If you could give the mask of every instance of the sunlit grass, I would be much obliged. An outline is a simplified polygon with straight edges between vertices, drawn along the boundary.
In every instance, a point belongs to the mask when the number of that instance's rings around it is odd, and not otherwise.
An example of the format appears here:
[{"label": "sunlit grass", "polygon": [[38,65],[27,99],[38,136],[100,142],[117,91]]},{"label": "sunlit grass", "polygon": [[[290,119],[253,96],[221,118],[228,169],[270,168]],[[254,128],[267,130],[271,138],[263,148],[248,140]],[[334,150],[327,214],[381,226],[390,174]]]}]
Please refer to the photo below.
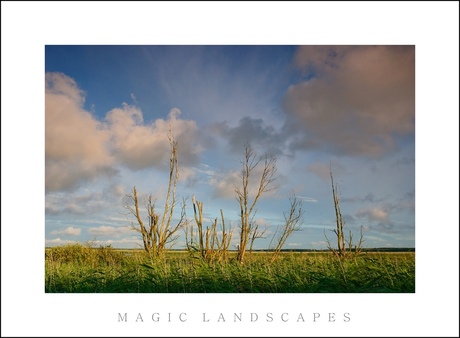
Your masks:
[{"label": "sunlit grass", "polygon": [[377,293],[415,293],[415,253],[364,253],[340,260],[328,252],[289,252],[281,253],[274,262],[270,263],[271,253],[254,252],[243,266],[235,260],[235,253],[231,253],[228,262],[209,263],[197,258],[193,258],[186,252],[168,252],[163,260],[153,259],[141,250],[117,250],[110,247],[92,248],[81,245],[68,245],[46,249],[45,254],[45,291],[49,293],[214,293]]}]

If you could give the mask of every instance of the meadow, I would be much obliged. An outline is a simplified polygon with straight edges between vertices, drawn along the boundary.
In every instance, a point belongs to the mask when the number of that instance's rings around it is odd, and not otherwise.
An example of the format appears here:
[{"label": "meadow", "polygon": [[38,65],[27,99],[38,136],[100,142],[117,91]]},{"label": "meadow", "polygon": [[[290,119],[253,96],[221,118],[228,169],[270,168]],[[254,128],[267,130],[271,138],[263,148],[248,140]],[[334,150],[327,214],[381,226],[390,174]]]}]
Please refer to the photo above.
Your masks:
[{"label": "meadow", "polygon": [[80,244],[73,244],[45,249],[45,293],[52,293],[415,293],[415,252],[362,252],[340,259],[331,252],[282,252],[271,262],[272,252],[252,252],[244,265],[235,260],[236,252],[229,252],[229,258],[224,261],[208,262],[186,251],[168,251],[163,258],[152,257],[142,250],[120,250],[109,247],[94,248]]}]

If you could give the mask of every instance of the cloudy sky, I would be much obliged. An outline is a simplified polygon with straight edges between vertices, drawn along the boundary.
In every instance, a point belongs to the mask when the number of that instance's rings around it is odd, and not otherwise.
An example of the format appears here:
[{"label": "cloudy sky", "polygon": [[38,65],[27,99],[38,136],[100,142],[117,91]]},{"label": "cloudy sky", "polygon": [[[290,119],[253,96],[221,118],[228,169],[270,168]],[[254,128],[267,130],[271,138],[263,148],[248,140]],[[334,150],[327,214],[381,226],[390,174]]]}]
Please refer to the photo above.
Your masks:
[{"label": "cloudy sky", "polygon": [[[256,241],[254,247],[265,250],[289,207],[289,196],[293,193],[301,200],[304,212],[301,230],[292,234],[284,248],[323,249],[327,246],[325,232],[332,241],[335,216],[329,172],[331,167],[341,198],[341,209],[347,228],[357,236],[362,225],[365,247],[415,247],[415,45],[57,45],[46,45],[45,50],[45,218],[46,246],[94,240],[97,245],[131,248],[140,245],[140,236],[129,228],[133,218],[124,207],[130,201],[125,198],[135,185],[142,198],[152,193],[161,212],[168,180],[169,152],[167,133],[170,128],[178,142],[180,181],[177,190],[178,198],[185,198],[187,217],[193,221],[192,195],[204,203],[206,226],[223,210],[227,223],[235,230],[234,241],[238,238],[238,204],[234,188],[241,184],[240,174],[245,144],[250,144],[259,157],[267,154],[277,157],[277,177],[270,191],[259,200],[255,220],[265,232],[265,238]],[[182,237],[174,248],[182,248],[185,242]],[[256,169],[253,184],[258,179]]]}]

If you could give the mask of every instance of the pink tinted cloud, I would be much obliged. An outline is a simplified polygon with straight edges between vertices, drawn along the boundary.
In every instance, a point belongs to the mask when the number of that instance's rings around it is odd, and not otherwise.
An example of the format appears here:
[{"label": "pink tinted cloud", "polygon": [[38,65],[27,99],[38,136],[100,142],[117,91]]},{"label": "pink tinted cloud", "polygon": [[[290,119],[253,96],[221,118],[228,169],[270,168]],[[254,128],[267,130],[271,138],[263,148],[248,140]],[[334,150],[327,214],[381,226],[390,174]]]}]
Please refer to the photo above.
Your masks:
[{"label": "pink tinted cloud", "polygon": [[397,148],[397,141],[395,137],[399,135],[405,136],[414,134],[415,106],[415,46],[304,46],[299,48],[295,60],[295,65],[313,78],[289,87],[285,97],[285,108],[299,124],[306,137],[299,145],[321,147],[335,153],[350,155],[358,155],[378,158]]},{"label": "pink tinted cloud", "polygon": [[116,157],[118,162],[134,170],[139,170],[150,167],[164,167],[169,165],[170,149],[170,142],[168,138],[169,131],[178,142],[178,156],[182,164],[187,165],[198,163],[198,156],[202,149],[199,143],[199,137],[198,128],[195,122],[191,120],[184,120],[179,118],[181,113],[179,109],[175,108],[170,111],[166,119],[157,119],[150,123],[145,123],[142,112],[136,107],[123,104],[121,108],[116,108],[107,113],[106,120],[111,136],[111,145],[113,152]]},{"label": "pink tinted cloud", "polygon": [[112,159],[106,147],[109,136],[108,131],[104,129],[103,125],[95,119],[83,108],[84,94],[77,86],[74,80],[61,73],[46,73],[45,105],[45,147],[46,167],[45,171],[46,179],[46,191],[53,191],[71,189],[78,185],[83,180],[90,180],[96,176],[112,173]]},{"label": "pink tinted cloud", "polygon": [[170,155],[169,130],[178,142],[178,153],[181,165],[185,167],[199,163],[199,155],[202,150],[198,128],[194,121],[181,119],[179,109],[175,108],[170,111],[166,119],[158,119],[150,123],[144,121],[142,112],[138,107],[125,104],[108,112],[104,120],[100,122],[89,112],[84,109],[85,95],[73,79],[61,73],[46,73],[45,110],[46,121],[45,127],[46,191],[69,191],[78,188],[82,182],[87,182],[103,176],[109,177],[118,172],[117,166],[121,164],[133,170],[139,170],[151,167],[168,168]]}]

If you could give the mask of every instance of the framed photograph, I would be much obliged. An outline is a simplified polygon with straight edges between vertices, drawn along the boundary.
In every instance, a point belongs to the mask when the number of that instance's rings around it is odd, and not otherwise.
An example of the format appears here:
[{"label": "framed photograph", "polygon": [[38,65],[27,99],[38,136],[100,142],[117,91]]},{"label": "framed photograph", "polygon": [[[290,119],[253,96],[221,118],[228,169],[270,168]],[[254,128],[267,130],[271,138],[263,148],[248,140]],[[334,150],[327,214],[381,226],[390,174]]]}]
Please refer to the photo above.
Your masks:
[{"label": "framed photograph", "polygon": [[[2,335],[19,336],[371,336],[458,335],[458,266],[452,260],[458,253],[458,190],[458,94],[458,34],[458,3],[417,3],[419,13],[439,13],[438,35],[447,42],[433,52],[433,35],[427,35],[423,15],[414,16],[409,4],[339,3],[262,3],[115,3],[77,4],[37,2],[26,5],[4,2],[2,12],[2,56],[2,132],[4,139],[2,170],[2,212],[2,291]],[[26,20],[35,32],[33,40],[22,26]],[[444,252],[436,261],[432,250]],[[449,143],[449,155],[440,155]]]}]

